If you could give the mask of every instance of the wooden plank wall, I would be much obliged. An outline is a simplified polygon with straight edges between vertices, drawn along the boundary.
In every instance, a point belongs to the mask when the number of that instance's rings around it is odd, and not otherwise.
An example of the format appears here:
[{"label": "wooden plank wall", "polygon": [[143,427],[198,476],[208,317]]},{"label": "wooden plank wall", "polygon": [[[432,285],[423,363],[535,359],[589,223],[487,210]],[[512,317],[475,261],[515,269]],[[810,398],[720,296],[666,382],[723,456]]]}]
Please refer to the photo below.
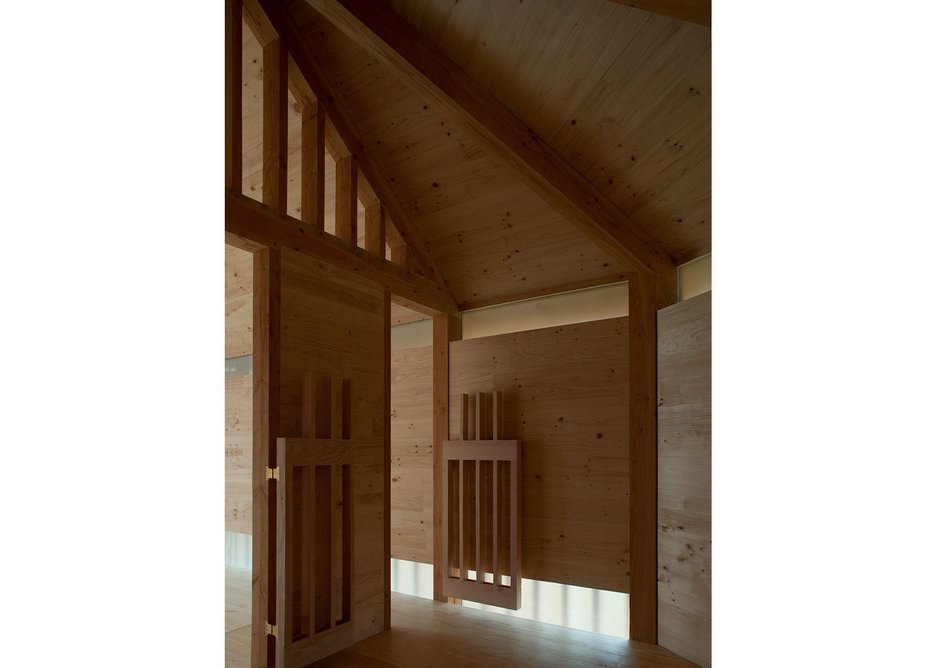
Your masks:
[{"label": "wooden plank wall", "polygon": [[659,644],[704,667],[711,666],[711,291],[658,312],[658,639]]},{"label": "wooden plank wall", "polygon": [[432,448],[433,442],[432,345],[393,351],[391,359],[391,555],[396,558],[433,564],[433,469]]},{"label": "wooden plank wall", "polygon": [[[225,378],[225,531],[250,534],[252,525],[252,377],[248,375]],[[225,359],[252,354],[252,289],[253,265],[252,254],[225,244]]]},{"label": "wooden plank wall", "polygon": [[282,249],[281,316],[280,433],[284,436],[302,435],[301,397],[304,371],[311,369],[328,373],[334,378],[351,378],[351,447],[355,447],[354,500],[354,595],[355,639],[359,640],[385,629],[389,587],[387,580],[385,545],[385,460],[385,322],[387,306],[383,287],[288,249]]},{"label": "wooden plank wall", "polygon": [[[504,394],[506,437],[522,441],[524,463],[521,482],[523,499],[522,575],[527,578],[625,592],[629,582],[629,458],[628,318],[604,320],[453,342],[450,346],[450,405],[459,406],[459,394],[500,389]],[[459,410],[450,412],[450,433],[458,433]]]}]

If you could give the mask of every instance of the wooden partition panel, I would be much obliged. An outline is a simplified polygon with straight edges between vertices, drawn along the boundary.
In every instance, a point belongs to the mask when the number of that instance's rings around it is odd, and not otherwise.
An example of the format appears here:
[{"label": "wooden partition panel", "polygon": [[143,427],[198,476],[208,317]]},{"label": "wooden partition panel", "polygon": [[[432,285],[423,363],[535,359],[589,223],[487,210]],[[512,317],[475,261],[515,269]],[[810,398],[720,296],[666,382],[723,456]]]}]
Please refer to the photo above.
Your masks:
[{"label": "wooden partition panel", "polygon": [[385,297],[383,287],[288,249],[282,249],[279,275],[275,278],[279,296],[277,418],[279,440],[275,443],[278,480],[270,480],[277,493],[269,502],[284,505],[273,526],[279,528],[277,554],[291,559],[289,575],[285,569],[273,589],[281,604],[268,621],[276,629],[277,659],[292,662],[280,665],[302,665],[384,629],[389,586],[385,565],[389,555],[385,548],[385,449],[388,445],[385,424]]},{"label": "wooden partition panel", "polygon": [[[618,318],[454,342],[450,344],[450,406],[458,407],[461,394],[504,389],[503,428],[524,444],[524,462],[520,477],[523,506],[522,571],[527,578],[628,593],[629,573],[629,455],[628,318]],[[459,410],[450,411],[450,433],[460,433]],[[476,418],[470,407],[470,430],[474,431]]]},{"label": "wooden partition panel", "polygon": [[660,310],[658,317],[658,533],[658,644],[706,668],[711,664],[711,292]]},{"label": "wooden partition panel", "polygon": [[391,355],[391,541],[391,553],[394,558],[430,564],[434,563],[433,546],[433,366],[431,346],[394,351]]}]

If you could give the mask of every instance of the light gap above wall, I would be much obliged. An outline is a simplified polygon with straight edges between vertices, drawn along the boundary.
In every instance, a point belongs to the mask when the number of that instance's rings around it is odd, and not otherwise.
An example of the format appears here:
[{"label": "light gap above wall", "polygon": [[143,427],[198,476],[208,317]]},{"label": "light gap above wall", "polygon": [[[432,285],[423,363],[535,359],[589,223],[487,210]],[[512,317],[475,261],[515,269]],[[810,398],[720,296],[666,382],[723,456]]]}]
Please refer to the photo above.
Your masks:
[{"label": "light gap above wall", "polygon": [[[463,340],[606,319],[628,316],[628,282],[615,283],[565,292],[463,311],[462,336]],[[678,267],[679,300],[683,301],[711,290],[712,272],[711,253]],[[432,320],[420,320],[391,327],[391,348],[395,350],[432,345]]]}]

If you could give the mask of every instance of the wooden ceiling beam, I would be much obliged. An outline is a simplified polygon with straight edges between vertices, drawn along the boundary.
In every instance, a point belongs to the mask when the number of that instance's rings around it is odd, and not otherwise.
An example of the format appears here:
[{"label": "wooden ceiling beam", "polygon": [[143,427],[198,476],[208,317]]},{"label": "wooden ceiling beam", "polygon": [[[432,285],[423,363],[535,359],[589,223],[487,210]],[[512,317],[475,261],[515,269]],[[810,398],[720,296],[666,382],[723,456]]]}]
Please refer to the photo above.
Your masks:
[{"label": "wooden ceiling beam", "polygon": [[616,3],[702,25],[711,27],[711,0],[611,0]]},{"label": "wooden ceiling beam", "polygon": [[445,286],[444,278],[435,266],[425,244],[412,228],[409,218],[402,204],[378,168],[351,122],[346,105],[318,64],[314,55],[306,43],[301,32],[281,0],[247,0],[245,6],[258,5],[277,34],[285,41],[287,48],[297,67],[311,88],[321,107],[326,110],[327,118],[333,123],[345,146],[356,158],[359,168],[381,202],[400,237],[404,241],[413,260],[426,276]]},{"label": "wooden ceiling beam", "polygon": [[274,249],[288,248],[328,262],[335,266],[380,283],[393,293],[393,300],[415,310],[431,315],[444,314],[458,316],[459,310],[448,288],[426,277],[406,270],[386,260],[377,257],[354,245],[284,214],[279,214],[272,208],[244,195],[237,195],[226,189],[225,198],[225,221],[226,241],[239,248],[255,251],[265,247]]},{"label": "wooden ceiling beam", "polygon": [[647,232],[633,221],[486,90],[463,71],[417,30],[383,3],[366,0],[306,0],[312,7],[340,30],[387,66],[423,98],[437,105],[451,118],[468,125],[498,154],[504,157],[535,192],[573,223],[597,245],[621,263],[625,270],[646,273],[654,277],[661,290],[660,304],[672,303],[676,295],[676,271],[673,259]]}]

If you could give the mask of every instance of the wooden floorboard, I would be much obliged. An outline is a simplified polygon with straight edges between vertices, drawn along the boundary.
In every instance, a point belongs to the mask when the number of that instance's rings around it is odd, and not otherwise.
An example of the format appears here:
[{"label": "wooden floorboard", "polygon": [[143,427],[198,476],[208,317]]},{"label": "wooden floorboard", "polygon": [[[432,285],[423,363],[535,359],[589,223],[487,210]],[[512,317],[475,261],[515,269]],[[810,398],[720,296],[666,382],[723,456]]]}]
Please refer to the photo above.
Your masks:
[{"label": "wooden floorboard", "polygon": [[[512,618],[392,592],[392,628],[313,665],[319,668],[453,668],[474,667],[495,668],[512,666],[531,667],[599,666],[637,668],[691,668],[695,665],[656,645],[624,640],[522,619]],[[236,627],[240,619],[250,621],[250,570],[227,567],[226,572],[226,667],[233,668],[249,667],[250,649],[250,626]]]}]

